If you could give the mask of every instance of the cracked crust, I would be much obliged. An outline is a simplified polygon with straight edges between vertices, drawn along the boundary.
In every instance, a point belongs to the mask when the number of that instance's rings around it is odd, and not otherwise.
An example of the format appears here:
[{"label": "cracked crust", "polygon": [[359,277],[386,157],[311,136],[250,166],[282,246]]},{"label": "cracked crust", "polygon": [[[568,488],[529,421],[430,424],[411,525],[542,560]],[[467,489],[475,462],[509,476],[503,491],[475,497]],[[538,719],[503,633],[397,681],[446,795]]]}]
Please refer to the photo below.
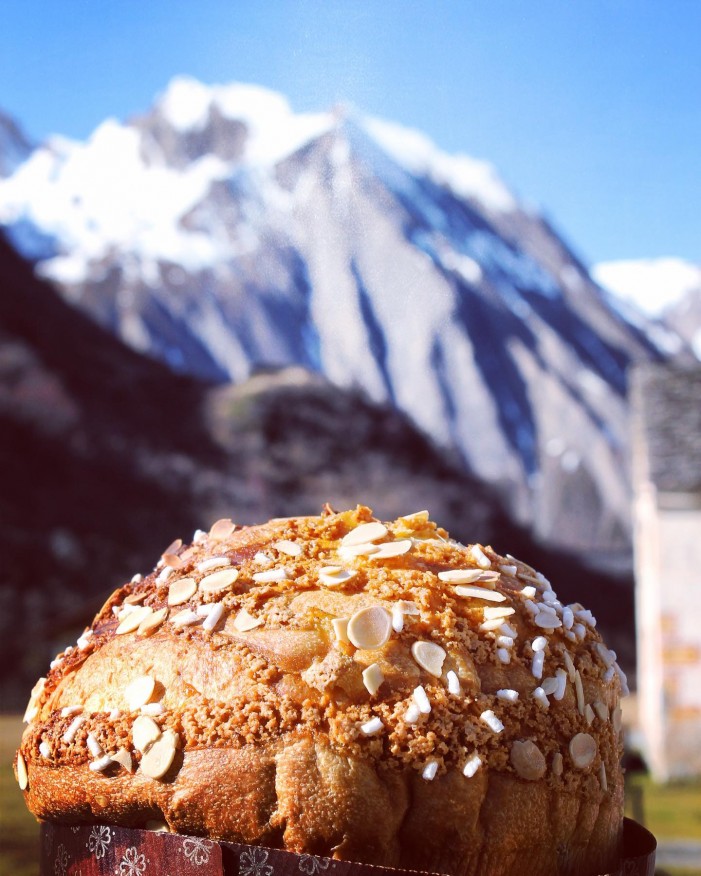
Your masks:
[{"label": "cracked crust", "polygon": [[[384,865],[452,874],[599,873],[616,864],[622,827],[623,785],[616,714],[622,681],[613,659],[585,614],[580,627],[544,629],[535,622],[522,588],[534,586],[536,606],[554,598],[548,583],[527,566],[481,548],[498,580],[477,583],[504,595],[502,602],[460,597],[437,573],[458,569],[479,571],[480,555],[455,542],[421,514],[388,523],[377,543],[412,537],[411,551],[383,561],[338,552],[345,534],[374,519],[367,508],[349,512],[279,521],[235,531],[221,541],[207,536],[166,556],[178,569],[164,574],[162,565],[143,580],[125,585],[108,600],[78,648],[59,656],[45,682],[32,694],[21,752],[28,769],[27,803],[37,817],[75,823],[95,821],[141,827],[153,820],[164,820],[173,831]],[[180,577],[202,578],[198,563],[224,556],[240,574],[227,591],[213,596],[199,591],[149,635],[117,634],[119,608],[131,602],[157,611],[167,606],[169,586]],[[172,731],[179,743],[171,767],[159,779],[144,775],[131,731],[140,709],[130,710],[124,688],[142,674],[156,681],[149,705],[160,732]],[[381,647],[359,650],[336,637],[332,621],[374,604],[391,609],[401,603],[415,607]],[[507,665],[496,656],[502,630],[483,629],[486,608],[497,605],[515,609],[504,621],[516,633]],[[171,621],[177,612],[220,600],[225,612],[212,632],[200,624],[176,628]],[[441,678],[431,675],[411,657],[411,645],[419,639],[436,643],[447,653]],[[588,733],[596,742],[596,757],[586,769],[577,769],[567,749],[575,734]],[[533,690],[560,670],[569,675],[563,696],[545,708],[533,698]],[[133,756],[133,773],[114,762],[102,771],[95,770],[95,750],[109,754],[123,748]],[[337,564],[357,574],[331,590],[319,583],[319,570]],[[406,720],[417,685],[426,691],[432,710],[415,721]],[[542,680],[532,675],[533,641],[541,634],[547,637]],[[537,744],[539,770],[517,769],[523,758],[509,756],[514,743],[524,753]],[[372,664],[379,666],[384,680],[374,696],[364,687],[361,673]],[[234,620],[242,608],[262,623],[248,631],[237,630]],[[260,571],[284,567],[290,575],[281,581],[261,581]],[[488,709],[498,716],[504,730],[496,733],[481,716]],[[452,670],[460,681],[460,694],[448,692],[445,673]],[[360,728],[372,718],[380,718],[381,731],[366,736]],[[505,688],[519,693],[517,702],[503,701],[496,692]],[[470,778],[462,770],[475,754],[481,762]],[[582,680],[580,699],[568,665],[570,661]],[[77,713],[84,719],[71,738],[67,732]],[[437,762],[435,779],[423,777],[430,762]],[[289,556],[289,541],[303,548],[299,556]],[[596,704],[597,716],[586,715],[582,704]]]}]

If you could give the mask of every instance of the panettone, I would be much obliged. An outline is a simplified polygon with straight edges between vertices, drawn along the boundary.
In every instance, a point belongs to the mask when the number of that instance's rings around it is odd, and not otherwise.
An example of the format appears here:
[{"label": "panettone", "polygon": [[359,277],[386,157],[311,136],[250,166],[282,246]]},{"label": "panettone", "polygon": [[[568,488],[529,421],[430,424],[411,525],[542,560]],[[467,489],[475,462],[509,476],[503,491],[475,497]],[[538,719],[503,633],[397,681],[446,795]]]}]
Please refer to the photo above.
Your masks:
[{"label": "panettone", "polygon": [[71,823],[95,822],[143,827],[165,824],[171,831],[363,862],[448,874],[596,874],[616,866],[624,815],[619,700],[626,680],[596,630],[594,617],[579,604],[562,605],[548,581],[523,562],[485,546],[459,544],[422,512],[381,524],[366,507],[352,511],[270,521],[266,525],[240,528],[223,519],[186,546],[174,541],[148,577],[138,575],[113,594],[75,647],[64,650],[33,690],[16,770],[29,807],[38,818]]}]

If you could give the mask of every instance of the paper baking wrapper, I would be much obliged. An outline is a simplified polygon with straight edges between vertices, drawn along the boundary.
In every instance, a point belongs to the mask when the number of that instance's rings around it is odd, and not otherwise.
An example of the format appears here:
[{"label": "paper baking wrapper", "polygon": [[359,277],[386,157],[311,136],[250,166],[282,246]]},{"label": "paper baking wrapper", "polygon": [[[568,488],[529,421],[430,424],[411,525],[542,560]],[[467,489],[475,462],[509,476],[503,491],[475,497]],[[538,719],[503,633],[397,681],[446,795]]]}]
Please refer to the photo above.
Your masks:
[{"label": "paper baking wrapper", "polygon": [[[415,875],[417,871],[401,870],[337,860],[310,855],[299,855],[276,849],[212,841],[207,839],[105,825],[70,826],[43,822],[41,829],[41,857],[40,876],[298,876],[394,876]],[[632,820],[625,819],[623,838],[623,858],[620,868],[612,876],[654,876],[656,840],[650,833]]]}]

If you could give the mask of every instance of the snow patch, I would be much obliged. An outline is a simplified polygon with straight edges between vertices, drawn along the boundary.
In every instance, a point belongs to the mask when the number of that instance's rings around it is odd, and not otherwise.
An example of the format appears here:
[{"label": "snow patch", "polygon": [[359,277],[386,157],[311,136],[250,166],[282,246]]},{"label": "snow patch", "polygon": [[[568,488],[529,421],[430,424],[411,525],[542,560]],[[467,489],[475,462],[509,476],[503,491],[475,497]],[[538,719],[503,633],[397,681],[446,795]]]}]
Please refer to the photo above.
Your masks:
[{"label": "snow patch", "polygon": [[459,197],[477,199],[486,208],[496,212],[512,212],[518,209],[519,205],[516,199],[499,177],[494,167],[490,163],[472,158],[463,154],[451,155],[442,151],[425,135],[418,131],[376,118],[366,117],[362,124],[367,133],[396,161],[415,175],[426,176],[439,185],[448,187]]},{"label": "snow patch", "polygon": [[201,129],[207,122],[212,99],[212,90],[194,78],[183,76],[179,76],[172,79],[163,95],[158,100],[158,105],[165,119],[179,132]]},{"label": "snow patch", "polygon": [[192,78],[180,76],[174,78],[157,102],[157,107],[168,122],[180,133],[204,128],[209,120],[211,110],[215,107],[224,118],[242,122],[248,129],[244,161],[251,164],[270,166],[298,149],[310,140],[331,129],[335,119],[331,113],[294,113],[283,95],[258,85],[239,83],[207,86]]},{"label": "snow patch", "polygon": [[592,268],[592,275],[595,280],[615,295],[635,305],[647,315],[654,317],[659,316],[693,290],[701,288],[701,266],[676,258],[659,258],[655,259],[623,260],[599,263]]}]

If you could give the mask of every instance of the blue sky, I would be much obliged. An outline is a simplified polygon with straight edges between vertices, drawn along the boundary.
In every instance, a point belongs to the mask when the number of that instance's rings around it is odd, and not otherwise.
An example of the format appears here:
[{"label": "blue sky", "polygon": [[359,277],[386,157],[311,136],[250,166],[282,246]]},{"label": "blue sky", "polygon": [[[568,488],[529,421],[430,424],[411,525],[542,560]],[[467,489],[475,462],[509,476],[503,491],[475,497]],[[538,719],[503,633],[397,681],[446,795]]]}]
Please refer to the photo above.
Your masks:
[{"label": "blue sky", "polygon": [[14,116],[34,139],[55,133],[83,139],[108,115],[125,118],[145,110],[174,74],[186,73],[207,82],[252,81],[285,93],[296,110],[325,109],[340,101],[426,132],[442,148],[489,160],[521,198],[541,207],[586,263],[615,258],[674,256],[701,260],[701,0],[481,0],[406,2],[391,0],[254,0],[26,0],[4,4],[0,32],[0,108]]}]

